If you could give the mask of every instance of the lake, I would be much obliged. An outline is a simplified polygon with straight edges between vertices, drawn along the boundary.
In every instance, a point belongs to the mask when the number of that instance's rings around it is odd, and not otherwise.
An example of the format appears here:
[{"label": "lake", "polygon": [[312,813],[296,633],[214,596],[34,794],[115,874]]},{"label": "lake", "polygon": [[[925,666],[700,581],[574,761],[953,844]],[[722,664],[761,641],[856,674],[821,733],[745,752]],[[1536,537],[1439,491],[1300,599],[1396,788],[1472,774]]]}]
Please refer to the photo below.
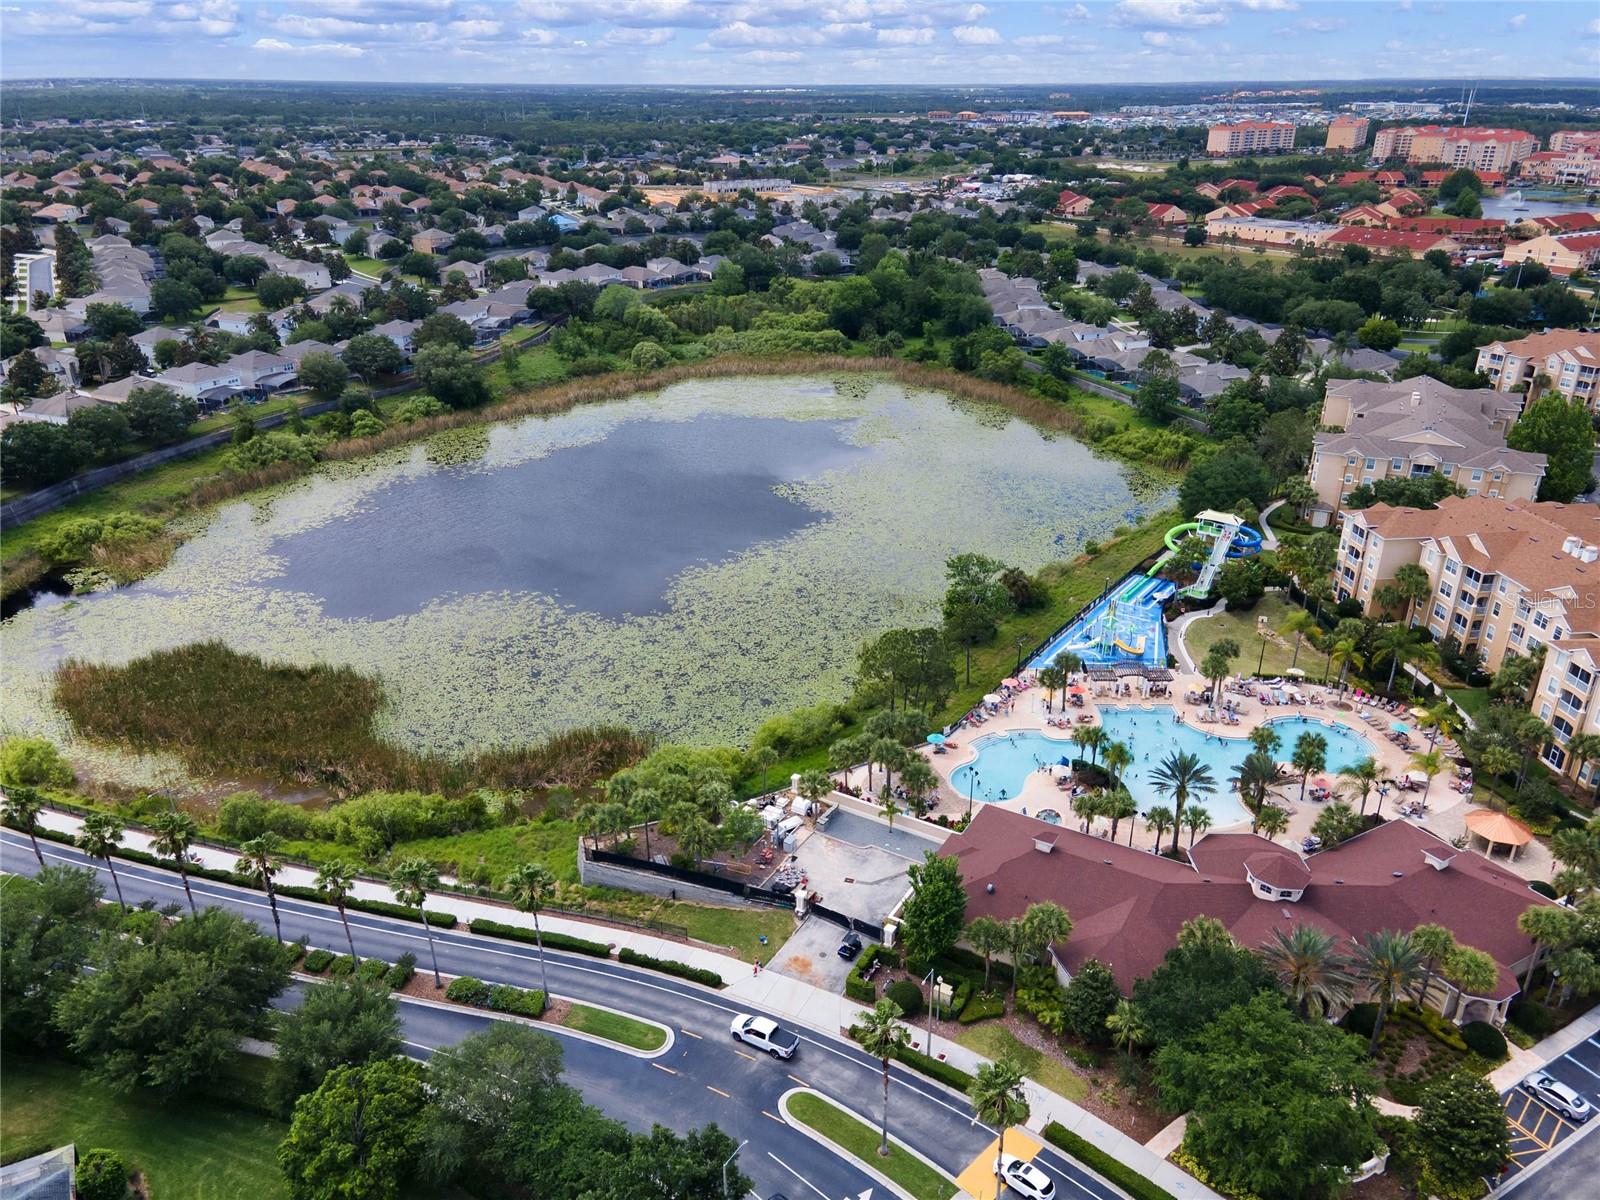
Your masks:
[{"label": "lake", "polygon": [[64,656],[119,663],[159,648],[213,638],[275,660],[342,663],[382,677],[389,701],[383,729],[406,745],[449,752],[532,739],[566,727],[611,720],[695,743],[742,742],[763,719],[805,704],[845,698],[861,642],[889,628],[937,622],[945,558],[970,549],[1034,570],[1171,504],[1171,480],[1098,455],[1068,436],[1047,433],[1003,411],[871,376],[710,379],[564,413],[454,431],[357,462],[324,464],[311,476],[221,507],[200,519],[168,568],[134,586],[74,598],[46,596],[4,624],[4,727],[71,739],[48,700],[51,671]]},{"label": "lake", "polygon": [[1522,199],[1513,198],[1514,193],[1509,191],[1503,195],[1482,197],[1481,204],[1484,218],[1509,221],[1530,220],[1537,217],[1597,209],[1600,205],[1586,203],[1582,193],[1525,193]]}]

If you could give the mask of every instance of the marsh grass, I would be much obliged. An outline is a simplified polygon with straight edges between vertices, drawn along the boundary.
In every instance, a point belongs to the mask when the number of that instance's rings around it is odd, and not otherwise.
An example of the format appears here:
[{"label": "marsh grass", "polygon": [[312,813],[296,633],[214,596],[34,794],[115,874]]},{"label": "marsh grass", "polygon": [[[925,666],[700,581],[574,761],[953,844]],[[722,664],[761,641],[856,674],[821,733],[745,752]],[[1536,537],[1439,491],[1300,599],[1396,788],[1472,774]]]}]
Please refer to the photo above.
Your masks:
[{"label": "marsh grass", "polygon": [[56,670],[54,698],[82,737],[143,753],[171,752],[198,774],[256,773],[287,783],[323,786],[340,795],[379,789],[458,793],[482,786],[516,789],[588,785],[640,760],[652,744],[647,736],[614,726],[568,730],[529,746],[492,748],[460,760],[413,752],[374,735],[373,723],[385,703],[380,683],[348,667],[276,665],[212,641],[154,652],[120,667],[69,660]]}]

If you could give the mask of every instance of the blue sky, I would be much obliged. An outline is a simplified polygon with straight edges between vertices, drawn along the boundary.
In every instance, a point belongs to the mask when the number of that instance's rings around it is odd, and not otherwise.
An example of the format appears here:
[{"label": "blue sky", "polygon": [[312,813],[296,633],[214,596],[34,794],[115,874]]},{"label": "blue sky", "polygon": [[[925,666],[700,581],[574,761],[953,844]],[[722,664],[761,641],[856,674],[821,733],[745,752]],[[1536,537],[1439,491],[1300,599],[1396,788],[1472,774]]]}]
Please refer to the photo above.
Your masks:
[{"label": "blue sky", "polygon": [[0,70],[5,77],[82,76],[538,83],[824,84],[839,82],[950,84],[1149,82],[1244,79],[1600,77],[1600,5],[1584,0],[1091,0],[1080,3],[917,0],[0,0]]}]

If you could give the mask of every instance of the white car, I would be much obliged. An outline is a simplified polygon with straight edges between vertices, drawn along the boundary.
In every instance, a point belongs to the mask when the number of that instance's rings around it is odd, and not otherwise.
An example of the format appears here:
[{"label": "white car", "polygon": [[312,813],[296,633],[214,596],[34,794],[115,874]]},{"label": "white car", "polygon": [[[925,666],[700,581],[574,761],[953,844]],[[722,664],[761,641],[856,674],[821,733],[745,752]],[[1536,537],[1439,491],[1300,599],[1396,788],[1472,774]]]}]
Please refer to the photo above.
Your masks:
[{"label": "white car", "polygon": [[734,1039],[766,1052],[777,1058],[785,1060],[792,1058],[800,1042],[796,1034],[784,1029],[769,1018],[746,1014],[738,1014],[731,1024],[731,1033]]},{"label": "white car", "polygon": [[1571,1087],[1543,1072],[1529,1077],[1521,1085],[1523,1090],[1548,1107],[1578,1124],[1585,1123],[1593,1114],[1594,1109],[1586,1099]]},{"label": "white car", "polygon": [[1032,1163],[1008,1154],[1002,1156],[1000,1175],[1010,1190],[1030,1200],[1052,1200],[1055,1195],[1055,1182],[1043,1171]]}]

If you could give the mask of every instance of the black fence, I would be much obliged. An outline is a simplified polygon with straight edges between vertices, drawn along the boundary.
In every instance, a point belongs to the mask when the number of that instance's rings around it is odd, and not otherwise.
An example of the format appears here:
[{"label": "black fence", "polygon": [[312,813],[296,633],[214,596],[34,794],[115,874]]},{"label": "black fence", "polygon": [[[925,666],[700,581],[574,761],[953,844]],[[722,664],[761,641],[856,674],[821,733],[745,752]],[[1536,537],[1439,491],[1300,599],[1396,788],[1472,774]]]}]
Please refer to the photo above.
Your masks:
[{"label": "black fence", "polygon": [[702,886],[757,903],[786,907],[793,906],[792,893],[778,891],[701,871],[648,861],[608,851],[584,847],[582,853],[591,861],[649,873],[681,882],[687,885]]},{"label": "black fence", "polygon": [[880,926],[833,910],[816,903],[808,905],[808,912],[846,929],[854,931],[880,942],[884,939],[884,929]]}]

